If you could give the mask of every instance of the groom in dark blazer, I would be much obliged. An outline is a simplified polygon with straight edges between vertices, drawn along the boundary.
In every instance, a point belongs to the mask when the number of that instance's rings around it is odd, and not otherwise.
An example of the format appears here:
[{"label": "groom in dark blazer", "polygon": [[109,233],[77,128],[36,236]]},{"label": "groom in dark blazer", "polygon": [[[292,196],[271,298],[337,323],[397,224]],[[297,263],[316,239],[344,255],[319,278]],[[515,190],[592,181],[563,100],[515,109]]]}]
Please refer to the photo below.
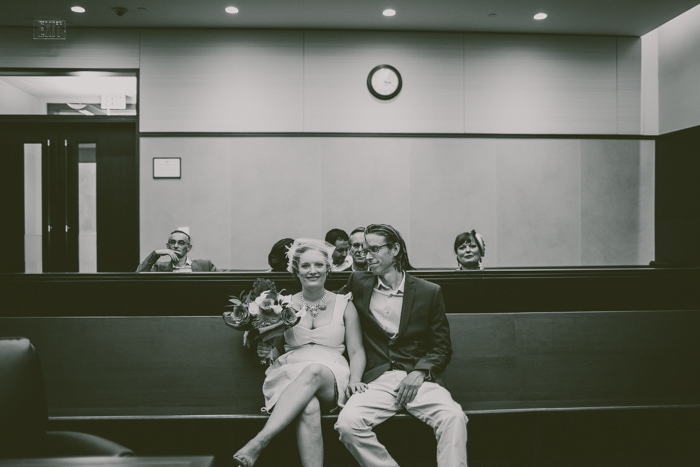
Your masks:
[{"label": "groom in dark blazer", "polygon": [[405,273],[410,267],[405,243],[397,230],[386,224],[374,224],[366,227],[364,247],[370,272],[353,272],[344,289],[351,293],[360,318],[367,361],[363,381],[367,386],[366,391],[354,393],[339,415],[335,428],[339,431],[341,440],[361,466],[386,467],[398,465],[372,431],[372,427],[384,421],[403,408],[432,427],[437,437],[437,461],[439,467],[457,467],[466,466],[467,419],[460,405],[454,401],[444,385],[441,376],[450,360],[452,352],[449,328],[440,286]]}]

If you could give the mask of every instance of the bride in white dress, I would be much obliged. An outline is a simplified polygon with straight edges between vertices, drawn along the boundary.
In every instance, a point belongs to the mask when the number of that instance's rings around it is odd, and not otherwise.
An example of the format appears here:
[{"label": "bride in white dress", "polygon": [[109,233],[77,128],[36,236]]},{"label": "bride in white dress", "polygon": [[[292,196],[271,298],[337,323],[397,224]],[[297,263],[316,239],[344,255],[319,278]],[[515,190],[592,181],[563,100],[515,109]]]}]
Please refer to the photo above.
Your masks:
[{"label": "bride in white dress", "polygon": [[[342,296],[325,290],[325,281],[330,270],[333,246],[319,240],[297,239],[289,250],[290,270],[300,281],[303,290],[293,296],[293,307],[307,311],[298,324],[284,332],[285,350],[267,370],[263,389],[266,410],[272,414],[261,431],[232,457],[237,466],[252,467],[262,451],[277,434],[292,422],[296,422],[297,443],[302,464],[306,467],[323,467],[323,443],[321,429],[321,406],[342,405],[354,392],[364,392],[366,386],[361,380],[365,365],[365,354],[362,345],[362,335],[356,309],[350,299],[350,295]],[[257,348],[260,356],[276,355],[277,349],[261,343]],[[346,346],[350,363],[343,356]]]}]

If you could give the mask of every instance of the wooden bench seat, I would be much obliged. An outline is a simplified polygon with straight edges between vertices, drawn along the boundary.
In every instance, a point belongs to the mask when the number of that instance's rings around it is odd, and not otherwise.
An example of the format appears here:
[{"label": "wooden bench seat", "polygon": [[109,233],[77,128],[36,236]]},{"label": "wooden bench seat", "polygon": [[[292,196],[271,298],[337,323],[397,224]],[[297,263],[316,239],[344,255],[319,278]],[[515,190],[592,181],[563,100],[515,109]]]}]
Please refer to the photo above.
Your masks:
[{"label": "wooden bench seat", "polygon": [[[653,410],[697,410],[700,406],[700,379],[697,374],[700,357],[700,311],[658,311],[509,313],[449,314],[454,353],[446,375],[449,388],[470,418],[489,415]],[[167,423],[196,427],[217,426],[232,433],[248,433],[263,425],[266,416],[258,411],[263,403],[261,387],[265,374],[256,357],[242,348],[241,334],[225,326],[219,316],[146,317],[0,317],[0,335],[28,337],[38,349],[42,359],[50,419],[58,426],[84,429],[106,427],[109,422],[123,430],[115,438],[138,452],[140,447],[128,442],[129,430],[147,438],[150,427],[143,433],[131,429]],[[414,425],[425,442],[430,443],[432,433]],[[325,430],[332,430],[333,415],[325,415]],[[392,422],[394,427],[412,418],[404,415]],[[470,440],[474,428],[470,423]]]}]

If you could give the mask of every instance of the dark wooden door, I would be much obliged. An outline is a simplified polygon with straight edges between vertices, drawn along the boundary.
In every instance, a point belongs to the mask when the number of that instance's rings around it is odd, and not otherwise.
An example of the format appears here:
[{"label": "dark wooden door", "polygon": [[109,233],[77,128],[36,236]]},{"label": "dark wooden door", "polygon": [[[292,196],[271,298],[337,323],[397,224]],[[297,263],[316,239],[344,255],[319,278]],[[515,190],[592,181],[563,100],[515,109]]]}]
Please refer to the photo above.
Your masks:
[{"label": "dark wooden door", "polygon": [[39,123],[0,123],[0,156],[6,169],[0,189],[0,207],[6,215],[6,254],[0,270],[6,272],[107,272],[131,271],[138,262],[138,172],[135,122]]}]

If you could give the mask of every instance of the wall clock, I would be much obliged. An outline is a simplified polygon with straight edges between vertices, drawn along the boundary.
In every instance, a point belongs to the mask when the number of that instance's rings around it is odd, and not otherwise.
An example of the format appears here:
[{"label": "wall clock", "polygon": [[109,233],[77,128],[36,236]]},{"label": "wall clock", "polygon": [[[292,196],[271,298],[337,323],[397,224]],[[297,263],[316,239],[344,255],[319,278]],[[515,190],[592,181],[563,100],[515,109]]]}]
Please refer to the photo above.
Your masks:
[{"label": "wall clock", "polygon": [[402,78],[398,70],[392,66],[384,64],[377,66],[370,71],[367,80],[367,85],[371,94],[377,98],[383,100],[390,100],[398,95],[402,88]]}]

